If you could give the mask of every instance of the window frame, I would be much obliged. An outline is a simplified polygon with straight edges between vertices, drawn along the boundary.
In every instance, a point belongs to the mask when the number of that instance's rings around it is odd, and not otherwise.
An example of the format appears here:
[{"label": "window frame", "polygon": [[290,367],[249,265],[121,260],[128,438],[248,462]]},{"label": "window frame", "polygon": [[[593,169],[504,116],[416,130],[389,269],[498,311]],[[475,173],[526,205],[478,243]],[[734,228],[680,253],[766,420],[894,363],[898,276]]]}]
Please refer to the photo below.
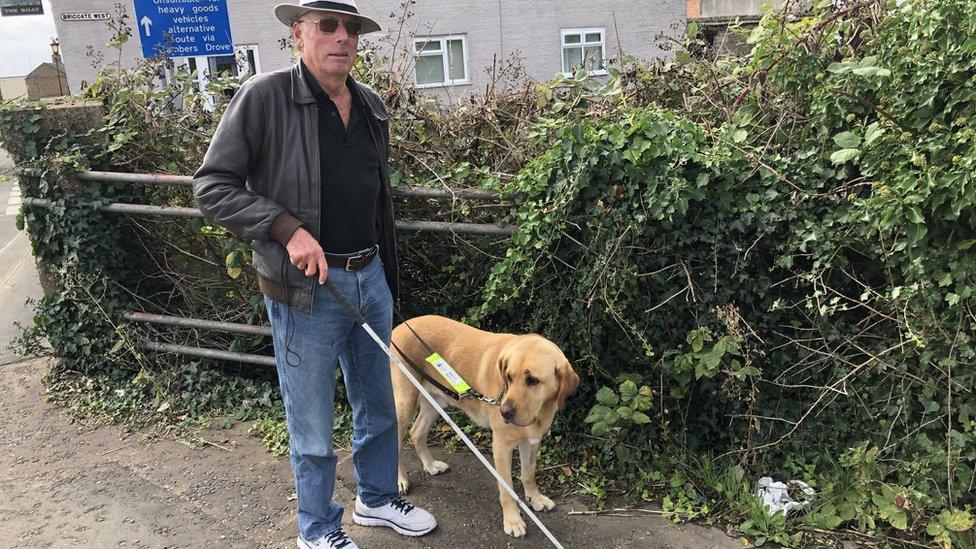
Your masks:
[{"label": "window frame", "polygon": [[[413,78],[415,87],[421,89],[467,85],[471,83],[468,65],[468,49],[467,38],[465,34],[454,34],[452,35],[438,35],[415,37],[412,44],[412,53],[414,60]],[[444,82],[422,84],[418,82],[417,76],[416,61],[421,57],[441,57],[445,78]],[[448,55],[448,42],[460,39],[462,47],[462,67],[464,74],[464,79],[451,79]],[[439,42],[440,47],[438,52],[434,53],[418,51],[418,45],[430,42]]]},{"label": "window frame", "polygon": [[[571,28],[561,29],[560,34],[560,58],[561,74],[566,77],[572,77],[575,72],[567,72],[565,65],[565,50],[572,48],[578,48],[581,52],[581,58],[585,62],[585,57],[584,53],[585,47],[590,46],[599,45],[601,50],[601,60],[604,68],[596,70],[587,70],[588,76],[600,76],[609,74],[607,67],[606,44],[606,31],[605,27],[582,27],[578,28]],[[586,42],[586,33],[600,33],[600,42]],[[566,44],[565,40],[567,35],[580,35],[580,42],[577,44]]]},{"label": "window frame", "polygon": [[[248,53],[253,53],[254,71],[250,76],[261,74],[262,72],[260,57],[259,45],[255,43],[247,44],[235,45],[235,56],[237,60],[239,75],[245,71],[250,71],[250,61],[248,58]],[[243,64],[240,62],[243,57]]]},{"label": "window frame", "polygon": [[[260,50],[259,44],[254,43],[234,44],[234,54],[193,56],[182,56],[172,58],[173,65],[165,68],[164,79],[167,84],[171,81],[173,73],[180,70],[196,72],[194,83],[196,90],[205,96],[205,104],[208,109],[213,107],[214,99],[206,89],[213,76],[210,70],[210,62],[211,58],[229,57],[233,56],[237,73],[234,77],[240,77],[247,72],[247,78],[262,73]],[[254,72],[251,72],[249,53],[253,54]]]},{"label": "window frame", "polygon": [[[214,77],[210,70],[210,58],[229,57],[233,56],[237,74],[233,77],[238,77],[246,73],[248,77],[262,73],[259,44],[240,44],[234,46],[234,53],[221,55],[189,56],[180,57],[183,61],[183,65],[188,70],[197,72],[196,84],[199,91],[204,91],[208,82]],[[254,73],[250,71],[250,61],[247,56],[249,52],[253,53],[254,67]]]}]

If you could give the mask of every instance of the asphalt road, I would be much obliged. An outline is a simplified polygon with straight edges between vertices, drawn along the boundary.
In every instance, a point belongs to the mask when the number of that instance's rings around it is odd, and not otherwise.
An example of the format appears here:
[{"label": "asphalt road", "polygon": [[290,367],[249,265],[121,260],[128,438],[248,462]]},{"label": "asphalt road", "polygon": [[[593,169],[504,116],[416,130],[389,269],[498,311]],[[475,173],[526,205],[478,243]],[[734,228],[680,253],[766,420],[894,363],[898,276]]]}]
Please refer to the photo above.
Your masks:
[{"label": "asphalt road", "polygon": [[19,187],[11,173],[13,167],[9,158],[4,151],[0,150],[0,364],[10,363],[17,358],[7,347],[12,340],[16,339],[20,331],[16,324],[30,324],[33,315],[31,309],[25,304],[29,298],[39,299],[42,295],[27,233],[17,230],[15,221],[22,199]]}]

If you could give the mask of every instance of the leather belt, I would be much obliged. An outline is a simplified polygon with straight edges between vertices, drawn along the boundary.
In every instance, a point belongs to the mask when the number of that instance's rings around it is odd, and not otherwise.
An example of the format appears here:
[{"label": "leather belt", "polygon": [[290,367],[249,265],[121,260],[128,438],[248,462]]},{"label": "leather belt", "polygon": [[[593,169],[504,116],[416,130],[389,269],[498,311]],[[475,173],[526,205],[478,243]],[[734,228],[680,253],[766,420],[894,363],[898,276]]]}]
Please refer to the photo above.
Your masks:
[{"label": "leather belt", "polygon": [[359,271],[365,268],[377,254],[378,250],[378,246],[373,246],[368,250],[352,256],[342,255],[325,254],[326,261],[329,267],[342,268],[347,271]]}]

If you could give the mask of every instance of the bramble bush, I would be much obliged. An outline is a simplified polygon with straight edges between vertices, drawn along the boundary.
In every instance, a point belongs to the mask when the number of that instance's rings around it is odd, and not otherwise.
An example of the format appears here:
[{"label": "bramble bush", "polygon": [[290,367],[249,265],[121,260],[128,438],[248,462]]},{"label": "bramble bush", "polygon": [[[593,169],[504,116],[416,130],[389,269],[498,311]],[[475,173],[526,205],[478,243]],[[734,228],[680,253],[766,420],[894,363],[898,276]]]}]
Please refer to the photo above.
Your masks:
[{"label": "bramble bush", "polygon": [[913,2],[897,7],[878,2],[854,2],[841,9],[819,5],[812,16],[794,19],[766,16],[749,36],[750,56],[705,63],[678,54],[675,61],[636,76],[647,85],[676,72],[686,94],[677,101],[665,85],[645,104],[608,83],[599,112],[543,121],[537,138],[550,147],[521,170],[506,191],[527,193],[515,216],[520,230],[486,285],[485,303],[472,315],[484,323],[537,329],[561,343],[589,378],[589,391],[642,383],[655,389],[649,423],[612,430],[629,412],[609,410],[602,399],[587,417],[603,445],[587,444],[607,481],[639,496],[683,455],[711,455],[721,463],[784,475],[786,459],[814,467],[822,494],[817,510],[796,522],[833,528],[852,521],[860,531],[877,532],[881,524],[916,535],[925,530],[939,542],[972,540],[973,469],[976,458],[972,292],[974,126],[971,116],[976,85],[976,7],[971,2]]},{"label": "bramble bush", "polygon": [[[404,315],[434,312],[464,318],[487,329],[542,333],[566,349],[584,382],[543,449],[552,484],[605,497],[661,501],[669,519],[723,517],[759,543],[813,544],[823,530],[853,530],[857,535],[924,540],[942,546],[973,544],[974,468],[976,464],[976,369],[974,365],[974,200],[976,53],[976,6],[967,0],[819,1],[806,14],[769,13],[747,36],[753,51],[745,57],[692,55],[706,49],[693,24],[668,61],[620,60],[602,82],[580,74],[540,85],[520,78],[517,63],[507,63],[489,93],[450,111],[440,108],[382,67],[395,66],[370,51],[359,66],[360,78],[375,86],[390,107],[395,184],[490,188],[508,197],[496,205],[398,200],[399,218],[518,224],[511,240],[443,234],[400,234]],[[132,343],[148,329],[120,322],[113,313],[128,308],[252,323],[264,320],[245,245],[209,223],[116,218],[71,212],[70,204],[110,199],[192,205],[186,189],[79,187],[52,185],[39,191],[62,202],[53,214],[27,208],[27,222],[41,263],[61,272],[62,288],[41,303],[33,336],[47,336],[63,363],[91,379],[159,379],[148,414],[177,392],[168,413],[190,417],[237,408],[241,419],[258,418],[264,440],[280,452],[285,446],[268,373],[217,366],[225,377],[254,380],[201,408],[193,403],[215,385],[187,387],[180,359],[142,355]],[[158,66],[106,72],[89,93],[105,104],[105,122],[76,143],[61,139],[39,144],[40,156],[17,159],[64,176],[79,167],[192,173],[222,108],[205,109],[186,78],[160,90],[152,87]],[[751,494],[755,477],[804,479],[819,491],[818,499],[804,515],[769,517]],[[107,250],[98,264],[67,260],[61,250],[89,248],[77,240],[83,225]],[[268,353],[266,340],[208,336],[208,345]],[[194,342],[199,334],[155,329],[152,337]],[[4,115],[7,128],[33,122]]]}]

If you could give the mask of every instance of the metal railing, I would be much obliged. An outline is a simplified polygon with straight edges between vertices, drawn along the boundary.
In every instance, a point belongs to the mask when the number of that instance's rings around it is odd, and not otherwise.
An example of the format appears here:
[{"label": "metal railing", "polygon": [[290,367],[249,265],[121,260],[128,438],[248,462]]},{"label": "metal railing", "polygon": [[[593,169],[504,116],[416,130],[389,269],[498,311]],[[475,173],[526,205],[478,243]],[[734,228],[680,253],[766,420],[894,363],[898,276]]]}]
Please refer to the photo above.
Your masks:
[{"label": "metal railing", "polygon": [[[271,337],[271,327],[131,311],[123,314],[123,318],[133,322],[164,325],[266,337]],[[180,354],[205,358],[271,366],[275,365],[275,357],[151,341],[143,341],[138,344],[141,349],[155,352]],[[465,234],[509,236],[515,233],[516,226],[502,225],[405,220],[395,222],[398,230],[461,233]],[[148,174],[93,171],[85,171],[75,174],[76,179],[84,181],[132,183],[137,184],[192,186],[192,177],[166,174]],[[501,201],[506,198],[497,193],[473,189],[454,190],[414,187],[392,189],[394,196],[403,197],[435,199]],[[119,214],[196,218],[205,218],[204,214],[197,208],[118,203],[112,203],[97,207],[99,211]],[[31,197],[26,197],[22,199],[23,206],[45,208],[51,205],[51,200]],[[27,177],[38,177],[39,174],[27,173]]]},{"label": "metal railing", "polygon": [[248,335],[266,336],[270,337],[272,333],[271,328],[267,326],[260,326],[248,324],[232,323],[176,316],[172,316],[138,312],[127,312],[122,315],[128,321],[176,326],[218,331]]},{"label": "metal railing", "polygon": [[[273,334],[270,327],[236,323],[230,323],[201,319],[136,312],[127,312],[122,315],[124,319],[136,322],[192,328],[232,333],[269,337]],[[141,349],[157,352],[169,352],[179,354],[240,362],[259,365],[275,366],[275,358],[270,356],[243,353],[148,341],[143,341],[138,344]]]},{"label": "metal railing", "polygon": [[[397,229],[408,231],[423,231],[457,233],[480,235],[511,236],[516,231],[514,226],[483,224],[424,221],[396,221],[395,225]],[[161,206],[121,203],[111,203],[99,207],[98,211],[139,215],[150,215],[174,217],[201,218],[206,217],[199,209],[188,207]],[[23,198],[22,203],[27,206],[39,207],[43,208],[50,206],[50,200],[37,198]]]},{"label": "metal railing", "polygon": [[[395,222],[398,230],[443,232],[482,235],[511,236],[515,231],[515,226],[503,225],[404,220]],[[193,180],[191,176],[93,171],[84,171],[74,174],[76,178],[83,181],[109,182],[159,185],[192,186]],[[400,197],[437,199],[499,201],[506,199],[498,193],[475,189],[436,189],[420,187],[392,188],[393,196]],[[203,218],[204,214],[198,208],[118,203],[112,203],[99,207],[100,211],[126,214],[197,218]],[[47,199],[33,198],[24,198],[23,203],[28,206],[39,207],[47,207],[50,203]],[[37,173],[29,173],[26,175],[36,177]]]},{"label": "metal railing", "polygon": [[[186,186],[192,186],[194,177],[165,174],[148,174],[96,171],[83,171],[74,175],[77,179],[85,181],[110,182]],[[392,192],[393,196],[406,197],[445,199],[500,200],[504,198],[496,192],[474,189],[436,189],[424,187],[393,187]]]}]

